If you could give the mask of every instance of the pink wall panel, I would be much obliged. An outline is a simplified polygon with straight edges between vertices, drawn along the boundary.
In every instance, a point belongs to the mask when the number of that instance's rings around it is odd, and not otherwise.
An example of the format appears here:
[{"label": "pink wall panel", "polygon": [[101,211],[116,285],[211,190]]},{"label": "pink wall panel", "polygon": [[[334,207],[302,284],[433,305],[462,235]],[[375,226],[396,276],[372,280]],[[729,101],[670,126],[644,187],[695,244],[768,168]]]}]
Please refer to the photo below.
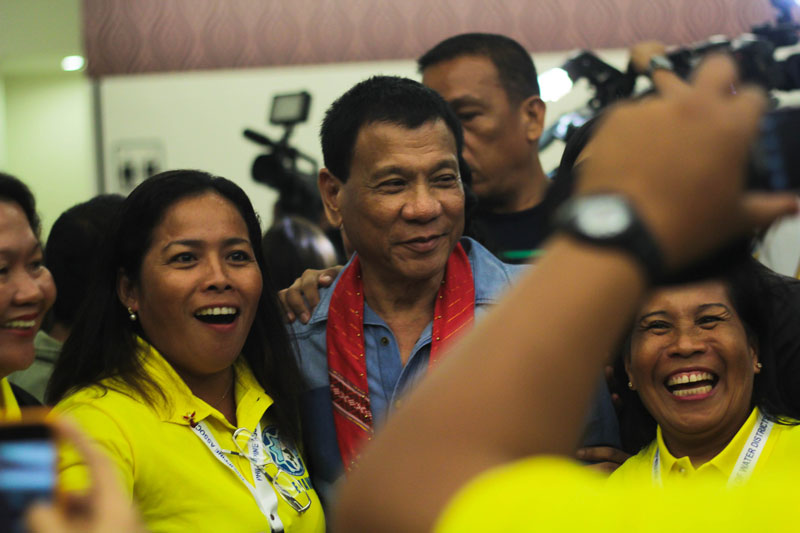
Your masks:
[{"label": "pink wall panel", "polygon": [[656,38],[672,44],[691,43],[715,34],[738,35],[755,25],[775,18],[768,0],[408,0],[397,2],[385,0],[84,0],[84,22],[89,71],[92,76],[149,72],[414,58],[442,39],[457,33],[476,31],[503,33],[517,40],[532,52],[593,48],[618,48],[646,38]]}]

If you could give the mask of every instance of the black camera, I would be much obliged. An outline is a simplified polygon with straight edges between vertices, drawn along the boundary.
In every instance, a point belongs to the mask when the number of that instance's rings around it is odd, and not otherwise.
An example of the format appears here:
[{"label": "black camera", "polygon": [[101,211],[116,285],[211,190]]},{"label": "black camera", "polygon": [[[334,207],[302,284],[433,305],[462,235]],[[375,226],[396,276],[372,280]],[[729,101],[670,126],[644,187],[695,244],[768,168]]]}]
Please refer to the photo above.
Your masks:
[{"label": "black camera", "polygon": [[[263,146],[267,152],[256,157],[252,165],[252,178],[274,189],[280,194],[275,206],[279,215],[295,215],[303,217],[315,223],[319,221],[323,211],[322,203],[316,185],[317,163],[315,159],[290,145],[289,142],[294,126],[307,120],[312,96],[306,91],[296,93],[280,94],[273,97],[269,118],[270,123],[282,126],[285,132],[279,141],[273,141],[265,135],[246,128],[243,133],[246,138]],[[301,160],[309,170],[301,171],[298,164]]]},{"label": "black camera", "polygon": [[[709,53],[722,52],[730,54],[737,63],[742,81],[758,85],[767,90],[791,91],[800,89],[800,54],[793,54],[782,60],[774,59],[777,48],[798,44],[800,27],[791,17],[791,3],[787,0],[770,0],[779,13],[776,21],[752,28],[751,32],[732,40],[722,37],[713,37],[704,42],[675,50],[667,54],[675,73],[686,79]],[[788,107],[766,113],[761,125],[761,134],[752,149],[747,184],[750,189],[771,190],[800,190],[800,108]],[[570,58],[562,67],[573,81],[585,77],[596,93],[582,110],[562,115],[557,122],[543,133],[540,143],[541,150],[556,138],[567,142],[580,126],[611,103],[633,96],[637,74],[632,68],[622,72],[609,65],[589,51],[581,51]]]}]

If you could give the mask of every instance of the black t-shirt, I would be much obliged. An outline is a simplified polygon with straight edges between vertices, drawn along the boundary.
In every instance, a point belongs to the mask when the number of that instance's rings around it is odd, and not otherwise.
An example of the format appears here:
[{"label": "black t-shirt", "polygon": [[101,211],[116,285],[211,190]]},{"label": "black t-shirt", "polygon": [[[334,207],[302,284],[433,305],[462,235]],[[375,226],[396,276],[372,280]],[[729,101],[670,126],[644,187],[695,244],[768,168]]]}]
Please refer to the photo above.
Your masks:
[{"label": "black t-shirt", "polygon": [[512,213],[494,213],[479,211],[475,214],[474,221],[483,235],[487,246],[501,260],[508,263],[521,263],[536,258],[539,253],[539,247],[549,232],[548,221],[548,212],[541,203],[532,208]]}]

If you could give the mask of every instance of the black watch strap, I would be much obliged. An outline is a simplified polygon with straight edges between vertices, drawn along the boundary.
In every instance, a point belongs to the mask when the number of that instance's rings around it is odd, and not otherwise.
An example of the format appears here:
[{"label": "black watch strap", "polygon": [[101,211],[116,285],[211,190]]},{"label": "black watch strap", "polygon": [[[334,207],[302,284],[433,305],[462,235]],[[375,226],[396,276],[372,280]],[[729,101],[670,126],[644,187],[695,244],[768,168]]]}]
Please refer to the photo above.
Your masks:
[{"label": "black watch strap", "polygon": [[555,222],[559,229],[582,241],[595,245],[619,249],[634,257],[643,267],[651,283],[656,283],[664,277],[663,256],[657,243],[629,201],[622,195],[610,193],[577,196],[567,201],[557,212]]}]

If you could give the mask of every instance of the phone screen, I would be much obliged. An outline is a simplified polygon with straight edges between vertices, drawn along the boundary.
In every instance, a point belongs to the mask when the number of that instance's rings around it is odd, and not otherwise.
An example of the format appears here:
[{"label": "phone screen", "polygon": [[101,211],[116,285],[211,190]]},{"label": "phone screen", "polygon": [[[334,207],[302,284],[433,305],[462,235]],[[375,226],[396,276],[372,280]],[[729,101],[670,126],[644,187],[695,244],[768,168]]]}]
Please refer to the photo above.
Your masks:
[{"label": "phone screen", "polygon": [[0,426],[0,531],[13,533],[24,532],[24,516],[28,507],[35,501],[48,501],[52,500],[55,483],[55,468],[56,452],[54,444],[50,437],[50,429],[43,425]]}]

